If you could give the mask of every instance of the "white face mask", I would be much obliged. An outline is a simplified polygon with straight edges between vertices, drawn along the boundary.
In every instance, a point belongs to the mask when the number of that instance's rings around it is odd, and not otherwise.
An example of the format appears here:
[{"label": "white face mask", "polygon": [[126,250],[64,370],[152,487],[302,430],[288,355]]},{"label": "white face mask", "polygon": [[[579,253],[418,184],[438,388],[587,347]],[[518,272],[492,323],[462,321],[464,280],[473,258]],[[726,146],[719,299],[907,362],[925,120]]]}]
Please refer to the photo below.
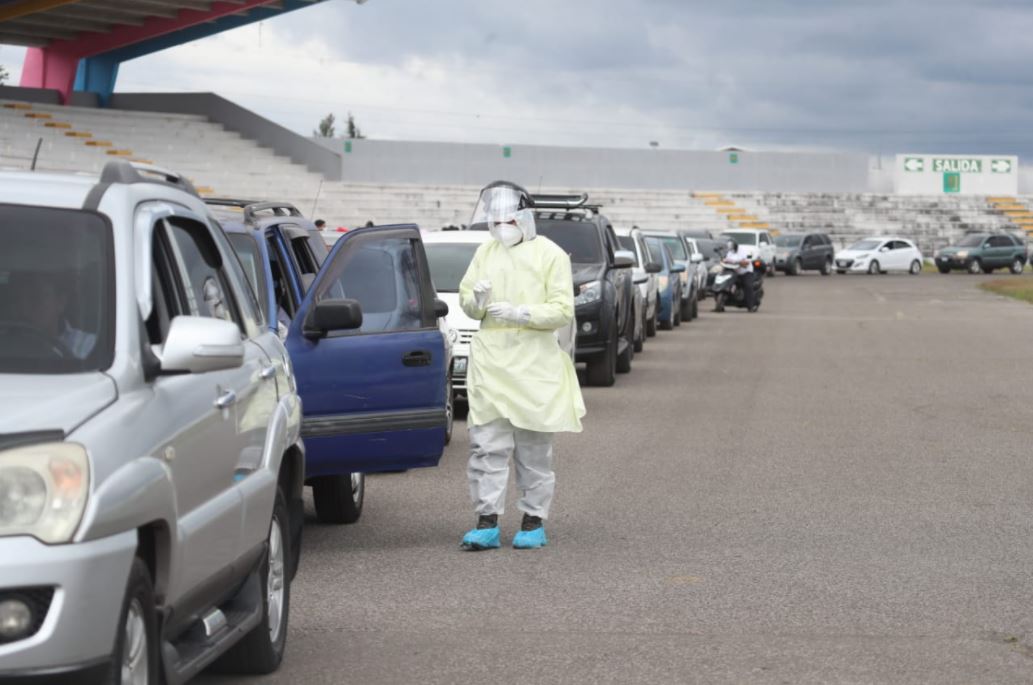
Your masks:
[{"label": "white face mask", "polygon": [[499,224],[494,224],[490,230],[491,236],[507,247],[511,247],[516,245],[522,241],[523,237],[523,233],[519,227],[508,223],[503,223]]}]

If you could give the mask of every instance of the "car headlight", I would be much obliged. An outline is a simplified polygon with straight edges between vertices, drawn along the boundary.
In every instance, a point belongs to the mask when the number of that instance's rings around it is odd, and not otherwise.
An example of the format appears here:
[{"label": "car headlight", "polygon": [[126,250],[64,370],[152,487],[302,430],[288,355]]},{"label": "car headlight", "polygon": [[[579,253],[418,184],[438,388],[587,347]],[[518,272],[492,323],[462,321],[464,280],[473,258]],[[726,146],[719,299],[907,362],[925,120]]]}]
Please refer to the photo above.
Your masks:
[{"label": "car headlight", "polygon": [[89,483],[89,468],[86,450],[80,445],[72,443],[48,443],[8,450],[0,453],[0,536],[31,535],[48,544],[66,543],[70,540],[81,520],[85,507]]},{"label": "car headlight", "polygon": [[594,281],[588,283],[582,284],[579,288],[578,294],[574,301],[576,306],[593,303],[602,299],[602,281]]},{"label": "car headlight", "polygon": [[661,275],[658,279],[659,290],[666,290],[668,286],[669,282],[669,277],[666,275]]},{"label": "car headlight", "polygon": [[967,258],[969,255],[969,251],[965,250],[957,251],[956,255],[958,258],[963,259]]}]

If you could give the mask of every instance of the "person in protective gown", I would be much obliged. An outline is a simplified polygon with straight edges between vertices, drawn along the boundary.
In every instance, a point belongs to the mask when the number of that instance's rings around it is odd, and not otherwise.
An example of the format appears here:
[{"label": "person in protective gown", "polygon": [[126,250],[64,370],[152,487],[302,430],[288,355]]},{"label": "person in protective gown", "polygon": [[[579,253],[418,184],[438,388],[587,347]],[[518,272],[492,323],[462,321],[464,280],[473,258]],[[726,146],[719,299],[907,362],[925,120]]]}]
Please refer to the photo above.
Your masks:
[{"label": "person in protective gown", "polygon": [[524,513],[520,531],[513,537],[514,548],[536,549],[548,544],[543,521],[548,518],[555,487],[552,443],[555,432],[580,432],[585,409],[573,363],[559,345],[555,331],[569,324],[574,315],[572,272],[568,255],[553,242],[536,234],[532,199],[522,187],[506,182],[494,182],[482,190],[472,223],[486,223],[493,239],[479,246],[459,287],[460,305],[467,315],[482,322],[472,341],[467,381],[471,451],[468,467],[468,481],[478,517],[477,526],[463,537],[462,548],[472,551],[500,547],[499,515],[504,513],[510,458],[515,462],[517,488],[522,493],[516,507]]}]

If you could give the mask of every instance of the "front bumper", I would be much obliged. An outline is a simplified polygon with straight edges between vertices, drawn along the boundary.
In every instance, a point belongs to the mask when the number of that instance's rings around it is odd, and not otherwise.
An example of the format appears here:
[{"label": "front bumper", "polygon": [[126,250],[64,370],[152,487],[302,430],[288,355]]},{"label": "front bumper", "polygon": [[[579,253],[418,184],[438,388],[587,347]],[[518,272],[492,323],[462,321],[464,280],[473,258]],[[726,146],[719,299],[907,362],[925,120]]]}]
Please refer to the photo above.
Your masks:
[{"label": "front bumper", "polygon": [[34,682],[92,683],[98,672],[108,675],[106,666],[113,652],[120,614],[130,568],[137,546],[137,532],[129,531],[118,535],[88,542],[59,545],[46,545],[27,535],[0,539],[0,593],[17,589],[45,587],[54,589],[41,626],[29,637],[0,645],[0,682]]},{"label": "front bumper", "polygon": [[839,271],[863,272],[867,272],[871,261],[868,259],[861,260],[851,259],[834,259],[834,268]]},{"label": "front bumper", "polygon": [[575,308],[575,315],[577,330],[575,360],[579,362],[587,361],[598,354],[605,352],[611,338],[610,323],[612,317],[603,317],[604,305],[603,301],[579,306]]},{"label": "front bumper", "polygon": [[960,258],[952,255],[950,256],[937,256],[934,261],[937,267],[955,269],[967,269],[972,259],[971,257]]}]

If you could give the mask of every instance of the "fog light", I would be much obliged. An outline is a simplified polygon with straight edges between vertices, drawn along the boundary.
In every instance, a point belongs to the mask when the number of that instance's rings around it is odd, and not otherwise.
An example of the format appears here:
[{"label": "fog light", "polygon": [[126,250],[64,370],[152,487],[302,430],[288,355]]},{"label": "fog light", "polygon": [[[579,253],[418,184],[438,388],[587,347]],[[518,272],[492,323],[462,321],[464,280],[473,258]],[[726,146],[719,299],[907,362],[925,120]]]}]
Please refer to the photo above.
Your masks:
[{"label": "fog light", "polygon": [[7,640],[13,640],[27,633],[32,626],[33,618],[31,609],[26,603],[19,599],[11,599],[0,602],[0,638]]},{"label": "fog light", "polygon": [[583,332],[591,332],[591,331],[593,327],[591,323],[590,322],[586,322],[582,324],[581,328]]}]

